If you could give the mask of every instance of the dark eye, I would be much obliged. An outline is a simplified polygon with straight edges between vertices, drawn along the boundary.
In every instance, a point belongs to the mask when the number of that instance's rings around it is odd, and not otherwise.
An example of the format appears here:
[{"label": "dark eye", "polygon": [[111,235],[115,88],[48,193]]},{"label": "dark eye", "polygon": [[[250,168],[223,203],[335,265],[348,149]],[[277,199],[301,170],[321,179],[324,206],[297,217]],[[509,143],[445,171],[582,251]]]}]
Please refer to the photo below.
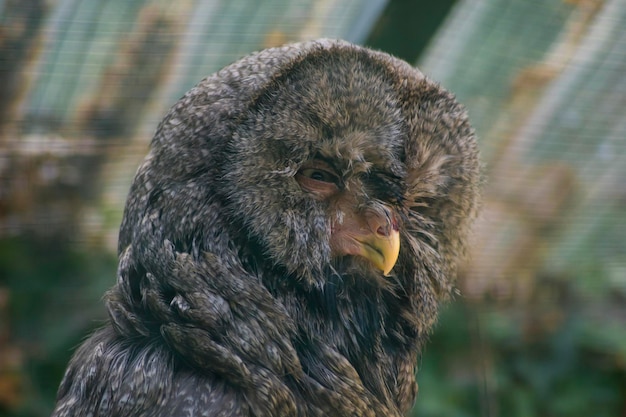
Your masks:
[{"label": "dark eye", "polygon": [[305,163],[296,174],[295,178],[304,191],[308,192],[319,198],[323,199],[331,196],[335,194],[339,191],[340,178],[332,166],[324,161],[318,159],[314,159]]},{"label": "dark eye", "polygon": [[336,184],[338,180],[337,176],[327,171],[321,169],[313,168],[305,168],[300,171],[300,175],[311,179],[317,181],[329,183],[334,183]]}]

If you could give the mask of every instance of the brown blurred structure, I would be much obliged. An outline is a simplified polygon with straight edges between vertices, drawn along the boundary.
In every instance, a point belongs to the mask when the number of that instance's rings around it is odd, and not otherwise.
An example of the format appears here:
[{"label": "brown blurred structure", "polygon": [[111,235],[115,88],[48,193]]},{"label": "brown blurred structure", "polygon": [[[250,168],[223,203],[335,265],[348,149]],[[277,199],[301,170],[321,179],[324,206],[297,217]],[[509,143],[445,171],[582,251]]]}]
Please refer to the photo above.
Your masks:
[{"label": "brown blurred structure", "polygon": [[468,108],[481,138],[487,177],[484,214],[477,232],[475,249],[462,286],[470,298],[490,296],[507,300],[525,300],[533,286],[533,280],[546,275],[559,276],[575,274],[591,251],[606,268],[623,268],[626,263],[626,188],[623,180],[626,176],[626,47],[626,3],[619,1],[584,0],[578,1],[516,2],[492,1],[461,1],[421,61],[421,69],[450,88]]}]

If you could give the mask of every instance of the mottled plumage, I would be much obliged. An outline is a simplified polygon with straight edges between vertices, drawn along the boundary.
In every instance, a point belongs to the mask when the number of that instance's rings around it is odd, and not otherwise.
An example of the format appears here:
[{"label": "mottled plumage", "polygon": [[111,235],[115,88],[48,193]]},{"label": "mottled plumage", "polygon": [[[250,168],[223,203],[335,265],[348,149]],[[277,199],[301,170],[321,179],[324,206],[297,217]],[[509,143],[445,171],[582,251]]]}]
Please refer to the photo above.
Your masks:
[{"label": "mottled plumage", "polygon": [[[402,416],[412,405],[417,389],[414,372],[420,347],[435,319],[438,303],[450,293],[469,226],[477,208],[479,173],[477,146],[464,110],[450,94],[402,60],[340,41],[320,40],[265,50],[244,58],[200,82],[175,105],[161,123],[130,191],[120,232],[118,282],[105,296],[111,321],[78,348],[60,387],[54,416]],[[361,243],[359,232],[378,239],[376,244]],[[399,254],[393,238],[399,235]]]}]

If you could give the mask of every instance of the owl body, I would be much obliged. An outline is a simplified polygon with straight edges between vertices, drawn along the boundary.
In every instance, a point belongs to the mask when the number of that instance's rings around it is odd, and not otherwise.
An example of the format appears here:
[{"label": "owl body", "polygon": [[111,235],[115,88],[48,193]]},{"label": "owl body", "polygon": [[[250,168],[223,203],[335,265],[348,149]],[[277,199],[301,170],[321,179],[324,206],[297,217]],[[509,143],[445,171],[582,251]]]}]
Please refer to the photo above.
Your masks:
[{"label": "owl body", "polygon": [[110,320],[76,351],[60,387],[54,416],[361,416],[403,416],[416,396],[415,365],[422,344],[436,317],[437,304],[449,294],[478,199],[478,150],[465,111],[449,93],[404,62],[385,54],[339,41],[319,40],[265,50],[244,58],[200,82],[175,105],[161,123],[131,188],[120,231],[118,281],[105,297]]}]

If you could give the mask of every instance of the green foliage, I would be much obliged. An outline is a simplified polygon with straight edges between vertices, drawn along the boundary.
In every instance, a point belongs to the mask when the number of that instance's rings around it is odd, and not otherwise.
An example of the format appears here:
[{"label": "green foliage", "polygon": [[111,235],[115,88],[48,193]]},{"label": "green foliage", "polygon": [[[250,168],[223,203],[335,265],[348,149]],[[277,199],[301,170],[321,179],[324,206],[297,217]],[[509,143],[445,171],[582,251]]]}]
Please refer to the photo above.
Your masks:
[{"label": "green foliage", "polygon": [[[3,325],[5,337],[0,339],[0,359],[4,364],[4,372],[0,366],[0,385],[3,378],[13,378],[10,384],[15,385],[15,398],[5,398],[9,405],[0,403],[0,415],[15,416],[44,416],[50,413],[59,383],[73,350],[104,316],[104,307],[100,300],[104,291],[115,282],[116,258],[105,251],[81,252],[56,239],[17,238],[0,240],[0,287],[7,295],[6,315],[9,322]],[[19,352],[19,355],[8,355],[7,352]]]},{"label": "green foliage", "polygon": [[[583,294],[568,294],[560,298],[533,299],[522,305],[503,305],[495,302],[474,304],[457,301],[444,310],[436,331],[425,351],[418,377],[421,387],[413,415],[423,417],[507,416],[518,417],[548,416],[553,417],[617,416],[623,414],[626,408],[626,333],[618,317],[605,317],[599,323],[591,312],[606,311],[607,298],[591,298]],[[553,284],[544,283],[538,292],[547,291]]]}]

